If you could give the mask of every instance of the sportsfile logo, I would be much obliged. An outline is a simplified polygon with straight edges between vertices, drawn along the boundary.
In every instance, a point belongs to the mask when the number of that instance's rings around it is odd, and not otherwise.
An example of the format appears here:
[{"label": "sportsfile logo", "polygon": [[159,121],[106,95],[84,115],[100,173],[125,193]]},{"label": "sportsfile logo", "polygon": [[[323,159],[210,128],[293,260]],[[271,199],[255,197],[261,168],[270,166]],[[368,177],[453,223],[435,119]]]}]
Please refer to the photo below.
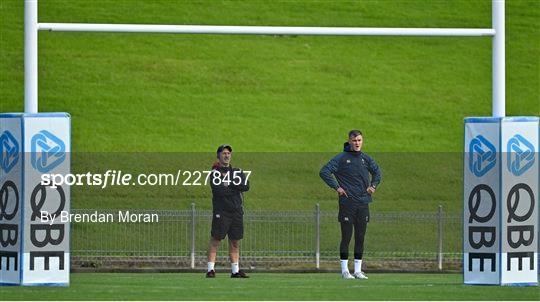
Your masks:
[{"label": "sportsfile logo", "polygon": [[63,141],[48,131],[42,130],[32,137],[31,144],[31,161],[33,168],[42,173],[47,173],[59,165],[64,161],[66,155],[65,152],[65,145]]},{"label": "sportsfile logo", "polygon": [[521,135],[517,134],[508,141],[507,148],[507,156],[508,168],[510,172],[516,176],[520,176],[533,166],[535,158],[535,149],[533,145]]},{"label": "sportsfile logo", "polygon": [[8,173],[17,163],[19,159],[19,145],[17,141],[14,137],[9,131],[5,131],[0,137],[0,163],[1,169]]},{"label": "sportsfile logo", "polygon": [[480,177],[484,175],[495,166],[496,162],[496,150],[493,144],[487,140],[484,136],[480,135],[471,140],[469,147],[469,168],[475,176]]}]

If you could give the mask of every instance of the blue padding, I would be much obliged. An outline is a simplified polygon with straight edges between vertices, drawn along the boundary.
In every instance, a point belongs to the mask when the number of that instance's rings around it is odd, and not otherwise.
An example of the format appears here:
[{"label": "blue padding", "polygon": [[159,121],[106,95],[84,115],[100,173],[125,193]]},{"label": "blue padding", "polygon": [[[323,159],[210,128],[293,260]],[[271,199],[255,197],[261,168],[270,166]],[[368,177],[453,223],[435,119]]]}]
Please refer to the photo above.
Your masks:
[{"label": "blue padding", "polygon": [[503,283],[500,285],[504,286],[521,287],[538,286],[538,283],[532,282],[530,283]]},{"label": "blue padding", "polygon": [[40,286],[57,287],[69,287],[69,283],[23,283],[20,285],[25,286]]},{"label": "blue padding", "polygon": [[464,285],[469,286],[500,286],[500,284],[498,283],[477,283],[472,282],[468,283],[464,283]]},{"label": "blue padding", "polygon": [[0,113],[0,118],[8,118],[19,117],[17,118],[24,117],[72,117],[66,112],[54,112],[34,113],[23,113],[15,112],[11,113]]},{"label": "blue padding", "polygon": [[502,118],[494,117],[468,117],[464,119],[465,124],[466,123],[498,123],[500,122]]},{"label": "blue padding", "polygon": [[503,122],[538,122],[540,119],[539,117],[533,116],[518,116],[514,117],[507,117],[503,118]]},{"label": "blue padding", "polygon": [[18,117],[16,118],[25,117],[70,117],[70,113],[60,112],[49,112],[45,113],[0,113],[0,118],[13,118]]},{"label": "blue padding", "polygon": [[23,113],[0,113],[0,118],[19,118],[23,116]]},{"label": "blue padding", "polygon": [[25,113],[24,112],[23,117],[54,117],[70,117],[70,115],[69,113],[61,112],[48,112],[46,113]]}]

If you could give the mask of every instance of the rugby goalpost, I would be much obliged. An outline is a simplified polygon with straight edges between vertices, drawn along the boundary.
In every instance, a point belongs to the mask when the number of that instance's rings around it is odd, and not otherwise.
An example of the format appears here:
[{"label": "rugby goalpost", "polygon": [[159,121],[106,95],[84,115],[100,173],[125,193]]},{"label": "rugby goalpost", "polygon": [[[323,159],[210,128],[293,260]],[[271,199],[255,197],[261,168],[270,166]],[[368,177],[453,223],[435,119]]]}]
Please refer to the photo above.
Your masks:
[{"label": "rugby goalpost", "polygon": [[140,33],[198,34],[239,35],[307,35],[330,36],[437,36],[476,37],[489,36],[493,38],[492,45],[492,88],[493,92],[492,117],[505,117],[505,5],[504,0],[492,0],[492,28],[389,28],[363,27],[297,27],[275,26],[216,26],[194,25],[159,25],[137,24],[97,24],[75,23],[38,23],[38,0],[25,0],[25,37],[24,41],[25,53],[24,61],[25,69],[25,103],[24,107],[26,113],[38,113],[38,31],[79,32],[107,32]]},{"label": "rugby goalpost", "polygon": [[[514,166],[514,178],[503,169],[504,157],[500,155],[503,150],[510,150],[510,141],[514,153],[522,152],[526,146],[533,146],[532,150],[535,155],[534,146],[538,146],[538,118],[505,118],[505,0],[492,0],[492,28],[376,28],[376,27],[207,26],[207,25],[85,24],[85,23],[38,23],[38,0],[25,0],[24,16],[24,66],[25,66],[24,88],[24,113],[0,115],[1,126],[18,135],[17,137],[22,141],[21,152],[28,152],[29,145],[32,145],[32,155],[43,147],[42,152],[61,150],[70,153],[70,120],[68,114],[38,114],[38,31],[59,31],[59,32],[122,32],[122,33],[217,34],[217,35],[316,35],[317,36],[438,36],[438,37],[492,37],[492,117],[465,119],[465,148],[464,148],[464,282],[468,284],[537,285],[538,272],[536,256],[531,258],[530,255],[537,252],[537,238],[515,249],[511,242],[513,228],[534,226],[532,237],[538,230],[538,206],[534,205],[534,196],[531,194],[530,212],[533,213],[525,218],[517,212],[517,200],[515,206],[507,209],[501,205],[505,196],[510,192],[509,201],[514,193],[518,190],[516,198],[519,199],[519,188],[506,189],[509,183],[518,181],[532,186],[532,192],[538,192],[538,159],[526,167]],[[0,274],[0,283],[34,285],[69,285],[69,225],[68,224],[64,243],[51,252],[50,246],[43,249],[43,242],[33,246],[28,238],[21,238],[21,245],[13,246],[13,251],[20,251],[20,274]],[[50,172],[65,173],[69,171],[69,159],[62,163],[60,160],[47,167],[47,158],[36,168],[34,157],[23,160],[22,166],[16,168],[20,173],[15,175],[22,192],[22,213],[13,220],[20,219],[18,223],[23,237],[37,225],[30,221],[29,210],[24,210],[34,205],[28,196],[32,194],[34,199],[39,186],[25,188],[38,180],[40,173]],[[484,201],[486,194],[481,199],[480,192],[487,186],[493,196],[491,203]],[[69,188],[66,188],[65,209],[69,209]],[[55,262],[51,266],[57,266],[52,270],[49,261],[51,257],[64,257]],[[513,215],[519,223],[516,226],[510,219],[506,222],[506,215]],[[21,119],[12,125],[3,120],[12,119]],[[508,141],[508,149],[502,149],[503,140]],[[507,243],[503,242],[504,236],[510,235]],[[468,155],[472,165],[466,165]],[[54,147],[49,147],[49,143],[56,143]],[[31,170],[30,163],[38,172]],[[492,236],[488,243],[487,234]],[[61,225],[52,225],[56,227],[66,227]],[[490,233],[485,229],[495,230]],[[526,143],[521,144],[522,137]],[[512,260],[511,252],[515,252]],[[36,260],[35,257],[45,258]]]}]

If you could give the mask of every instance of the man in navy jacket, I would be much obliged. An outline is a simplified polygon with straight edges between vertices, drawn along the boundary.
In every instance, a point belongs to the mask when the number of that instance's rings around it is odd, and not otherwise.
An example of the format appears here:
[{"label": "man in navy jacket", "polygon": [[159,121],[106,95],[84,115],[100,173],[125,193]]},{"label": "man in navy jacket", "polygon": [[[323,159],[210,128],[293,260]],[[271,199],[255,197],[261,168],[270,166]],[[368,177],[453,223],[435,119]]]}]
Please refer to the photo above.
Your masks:
[{"label": "man in navy jacket", "polygon": [[[326,184],[337,192],[339,197],[339,209],[338,220],[341,225],[340,262],[341,262],[342,277],[345,279],[368,279],[361,269],[363,254],[364,237],[369,219],[369,204],[372,200],[372,195],[375,191],[381,180],[381,172],[376,162],[369,156],[361,151],[363,140],[363,136],[360,130],[351,130],[349,134],[348,142],[344,144],[344,151],[333,158],[324,166],[320,169],[320,176],[326,183]],[[349,245],[353,231],[353,227],[355,236],[354,255],[354,272],[351,276],[348,267]]]}]

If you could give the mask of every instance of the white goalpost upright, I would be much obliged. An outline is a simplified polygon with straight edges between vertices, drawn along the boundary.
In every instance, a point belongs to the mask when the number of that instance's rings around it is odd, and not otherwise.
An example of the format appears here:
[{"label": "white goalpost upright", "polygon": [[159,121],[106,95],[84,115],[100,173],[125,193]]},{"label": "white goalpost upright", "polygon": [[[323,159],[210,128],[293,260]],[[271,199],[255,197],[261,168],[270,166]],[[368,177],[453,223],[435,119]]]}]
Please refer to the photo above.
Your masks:
[{"label": "white goalpost upright", "polygon": [[[492,37],[492,117],[465,118],[464,174],[463,261],[464,284],[522,285],[538,285],[538,202],[538,171],[539,117],[505,117],[505,0],[492,0],[492,28],[415,28],[234,26],[59,23],[38,23],[38,0],[25,0],[24,35],[24,55],[25,75],[24,113],[0,113],[0,149],[5,143],[11,152],[20,154],[17,162],[15,153],[2,161],[0,184],[8,192],[15,192],[16,199],[7,201],[20,205],[0,222],[0,231],[6,229],[15,230],[16,238],[12,238],[0,254],[0,284],[45,285],[69,285],[69,223],[56,222],[48,227],[36,220],[34,213],[37,206],[50,211],[69,210],[69,187],[56,189],[40,186],[38,181],[43,173],[68,173],[70,168],[70,116],[65,113],[38,113],[38,31],[197,34],[250,35],[381,36]],[[46,193],[50,197],[36,206],[36,195]],[[46,235],[44,240],[37,239],[37,230]]]},{"label": "white goalpost upright", "polygon": [[505,117],[505,9],[504,0],[492,0],[492,27],[494,31],[492,42],[492,89],[493,93],[492,100],[492,117]]},{"label": "white goalpost upright", "polygon": [[24,97],[24,113],[38,113],[38,5],[37,0],[25,0],[24,25],[24,66],[25,70],[24,77],[24,86],[25,90]]}]

